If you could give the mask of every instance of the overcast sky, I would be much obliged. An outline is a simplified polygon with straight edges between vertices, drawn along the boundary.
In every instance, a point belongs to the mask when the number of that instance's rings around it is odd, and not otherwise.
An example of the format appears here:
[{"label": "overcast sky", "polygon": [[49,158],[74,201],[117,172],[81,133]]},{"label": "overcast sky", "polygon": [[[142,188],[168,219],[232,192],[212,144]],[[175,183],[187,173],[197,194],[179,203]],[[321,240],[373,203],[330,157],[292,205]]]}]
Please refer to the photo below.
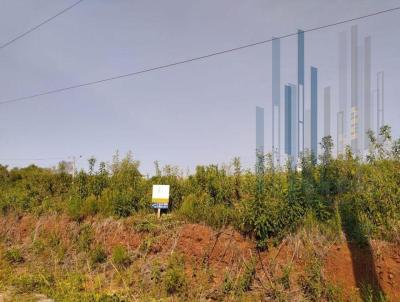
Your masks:
[{"label": "overcast sky", "polygon": [[[266,151],[271,149],[271,44],[264,45],[137,76],[33,99],[29,101],[0,106],[0,163],[12,166],[24,166],[32,162],[45,166],[56,165],[56,158],[41,161],[4,159],[67,157],[82,155],[79,165],[84,168],[86,158],[93,155],[99,160],[109,161],[116,150],[123,154],[129,150],[140,160],[143,173],[153,173],[153,161],[159,160],[162,165],[169,164],[192,170],[198,164],[229,162],[235,156],[240,156],[246,166],[251,166],[254,161],[255,139],[255,105],[265,107],[265,129]],[[200,1],[188,0],[87,0],[43,27],[0,51],[0,101],[162,65],[294,32],[299,28],[307,29],[399,6],[400,0],[204,0]],[[400,10],[364,20],[306,34],[306,90],[309,83],[309,69],[311,65],[319,67],[319,95],[321,100],[324,86],[333,86],[333,110],[337,112],[338,52],[338,33],[358,23],[360,36],[372,35],[372,57],[373,89],[376,71],[385,70],[386,108],[386,122],[391,125],[396,136],[400,135],[398,96],[400,61]],[[72,4],[77,0],[0,0],[0,45]],[[282,83],[296,82],[297,68],[296,37],[282,40]],[[331,126],[336,128],[336,118]]]}]

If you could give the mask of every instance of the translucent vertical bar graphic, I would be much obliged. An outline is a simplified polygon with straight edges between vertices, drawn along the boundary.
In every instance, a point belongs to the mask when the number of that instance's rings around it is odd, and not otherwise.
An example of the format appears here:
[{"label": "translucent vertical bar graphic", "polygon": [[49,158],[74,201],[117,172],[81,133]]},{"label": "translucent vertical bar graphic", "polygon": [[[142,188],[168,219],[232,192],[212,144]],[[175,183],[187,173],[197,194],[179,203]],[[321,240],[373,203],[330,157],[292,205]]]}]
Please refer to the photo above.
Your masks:
[{"label": "translucent vertical bar graphic", "polygon": [[259,173],[263,171],[263,166],[264,146],[264,108],[260,107],[256,107],[256,173]]},{"label": "translucent vertical bar graphic", "polygon": [[311,151],[315,157],[316,159],[318,155],[318,120],[318,69],[314,67],[311,67]]},{"label": "translucent vertical bar graphic", "polygon": [[338,91],[339,99],[339,110],[341,113],[343,120],[343,128],[341,144],[337,146],[338,150],[338,153],[343,153],[346,142],[348,135],[347,129],[348,129],[348,94],[348,68],[347,49],[348,45],[347,40],[347,32],[340,32],[339,35],[339,93]]},{"label": "translucent vertical bar graphic", "polygon": [[277,162],[279,164],[281,159],[281,155],[280,151],[281,147],[281,142],[280,138],[281,134],[280,127],[281,123],[280,114],[281,116],[280,106],[280,68],[280,39],[273,38],[272,43],[272,149],[273,163]]},{"label": "translucent vertical bar graphic", "polygon": [[291,146],[292,150],[291,151],[292,166],[295,167],[297,163],[297,161],[299,154],[299,148],[298,150],[299,142],[299,119],[298,121],[299,113],[299,105],[296,85],[290,84],[288,85],[290,86],[291,98],[292,102],[291,103],[292,107],[291,112],[292,116],[291,117],[292,122],[291,125],[292,129],[291,134],[292,132],[291,139],[292,139]]},{"label": "translucent vertical bar graphic", "polygon": [[289,85],[285,85],[285,153],[289,156],[290,156],[292,152],[292,148],[291,144],[292,140],[292,110],[291,87]]},{"label": "translucent vertical bar graphic", "polygon": [[358,152],[362,152],[364,149],[364,132],[365,134],[364,127],[364,83],[364,56],[365,54],[363,45],[359,45],[358,48],[358,81],[357,104],[357,114],[358,118],[356,128],[357,126],[357,148]]},{"label": "translucent vertical bar graphic", "polygon": [[379,133],[381,127],[384,126],[384,72],[382,71],[377,73],[377,133]]},{"label": "translucent vertical bar graphic", "polygon": [[324,136],[330,136],[331,134],[331,87],[325,87],[324,90]]},{"label": "translucent vertical bar graphic", "polygon": [[306,149],[304,150],[311,150],[311,109],[309,108],[307,109],[306,107],[305,111],[304,130],[305,144],[304,148]]},{"label": "translucent vertical bar graphic", "polygon": [[358,135],[359,137],[358,130],[359,132],[358,125],[358,91],[358,68],[359,70],[358,62],[358,30],[356,25],[351,26],[351,145],[353,152],[358,153]]},{"label": "translucent vertical bar graphic", "polygon": [[304,139],[305,141],[304,134],[304,80],[305,68],[304,70],[305,62],[304,58],[305,54],[305,34],[303,30],[298,30],[298,82],[297,89],[298,111],[298,127],[297,131],[298,131],[297,135],[298,141],[297,146],[298,152],[304,152]]},{"label": "translucent vertical bar graphic", "polygon": [[304,31],[300,30],[298,30],[298,84],[304,85],[304,40]]},{"label": "translucent vertical bar graphic", "polygon": [[366,150],[370,143],[366,132],[372,129],[371,114],[372,103],[371,84],[371,37],[367,36],[364,40],[365,47],[364,52],[364,135],[363,133],[364,139],[364,146]]},{"label": "translucent vertical bar graphic", "polygon": [[345,153],[344,152],[344,134],[343,136],[344,130],[344,115],[343,111],[341,111],[337,113],[337,155]]}]

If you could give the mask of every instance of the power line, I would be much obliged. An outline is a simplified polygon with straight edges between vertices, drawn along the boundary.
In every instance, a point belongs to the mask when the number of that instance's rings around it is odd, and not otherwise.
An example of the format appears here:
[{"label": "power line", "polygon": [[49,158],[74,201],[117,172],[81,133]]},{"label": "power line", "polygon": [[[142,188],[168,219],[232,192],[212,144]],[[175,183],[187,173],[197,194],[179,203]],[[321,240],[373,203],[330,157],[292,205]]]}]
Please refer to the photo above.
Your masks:
[{"label": "power line", "polygon": [[[208,58],[256,46],[272,42],[275,39],[282,39],[296,36],[298,32],[288,34],[270,39],[248,44],[233,48],[211,53],[209,54],[164,65],[162,65],[138,71],[106,78],[94,81],[74,85],[38,93],[26,96],[0,101],[0,105],[14,103],[36,98],[43,96],[62,92],[87,86],[90,86],[102,83],[138,75],[158,70],[165,69],[184,64],[200,60],[208,59]],[[400,7],[395,7],[393,8],[350,19],[348,19],[333,23],[309,29],[302,31],[305,32],[311,32],[332,27],[343,24],[391,12],[400,10]]]},{"label": "power line", "polygon": [[54,160],[58,160],[71,159],[74,157],[72,156],[67,156],[65,157],[56,157],[38,158],[0,158],[0,161],[39,161]]},{"label": "power line", "polygon": [[18,40],[28,35],[34,31],[38,29],[46,24],[50,22],[59,16],[65,13],[84,1],[85,0],[80,0],[78,1],[66,8],[61,11],[55,15],[49,18],[37,25],[22,33],[16,37],[5,43],[0,46],[0,50],[4,49],[5,48]]}]

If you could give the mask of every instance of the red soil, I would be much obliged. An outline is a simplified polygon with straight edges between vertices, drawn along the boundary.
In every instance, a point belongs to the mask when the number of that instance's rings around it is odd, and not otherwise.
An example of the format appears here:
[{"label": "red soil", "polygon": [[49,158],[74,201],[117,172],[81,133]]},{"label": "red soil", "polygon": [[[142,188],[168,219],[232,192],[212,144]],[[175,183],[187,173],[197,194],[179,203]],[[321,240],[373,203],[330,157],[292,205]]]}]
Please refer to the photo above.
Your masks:
[{"label": "red soil", "polygon": [[[295,269],[294,275],[301,274],[304,267],[301,251],[297,251],[294,243],[286,241],[276,248],[258,255],[255,249],[254,242],[232,229],[227,229],[217,232],[206,226],[195,224],[184,224],[160,234],[156,241],[147,252],[151,256],[155,256],[164,258],[174,251],[179,251],[189,263],[193,263],[210,267],[214,273],[214,281],[217,285],[223,280],[225,271],[242,266],[244,260],[249,260],[252,256],[259,260],[257,267],[257,274],[265,277],[265,268],[273,269],[292,263]],[[392,301],[400,301],[400,251],[399,246],[383,242],[373,241],[370,246],[361,248],[352,244],[343,243],[334,245],[328,251],[325,257],[325,275],[327,279],[339,285],[344,289],[346,294],[357,293],[362,285],[366,283],[373,284],[384,291]],[[8,216],[0,218],[0,239],[4,245],[30,245],[35,238],[41,234],[57,233],[67,246],[78,236],[80,227],[78,223],[71,220],[65,216],[52,216],[37,218],[30,215],[22,217]],[[152,238],[152,234],[136,232],[132,225],[125,220],[103,219],[93,218],[84,222],[91,225],[94,233],[95,244],[101,244],[110,253],[113,247],[120,244],[124,245],[130,250],[137,250],[144,241]]]},{"label": "red soil", "polygon": [[366,284],[371,284],[380,289],[394,301],[400,301],[400,251],[399,247],[388,243],[373,241],[369,247],[358,247],[357,245],[345,243],[333,246],[330,250],[326,258],[326,262],[325,266],[327,277],[344,288],[346,293],[356,293]]}]

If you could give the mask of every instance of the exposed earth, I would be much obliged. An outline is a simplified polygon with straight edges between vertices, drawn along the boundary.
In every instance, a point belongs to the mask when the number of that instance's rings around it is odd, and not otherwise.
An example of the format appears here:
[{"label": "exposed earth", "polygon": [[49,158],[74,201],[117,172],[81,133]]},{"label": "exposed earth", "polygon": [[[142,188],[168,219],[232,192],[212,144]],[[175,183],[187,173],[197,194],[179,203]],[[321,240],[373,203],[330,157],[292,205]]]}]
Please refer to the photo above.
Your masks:
[{"label": "exposed earth", "polygon": [[[116,246],[123,245],[133,256],[133,265],[137,264],[137,268],[142,280],[150,279],[151,265],[157,261],[161,263],[173,253],[179,253],[184,259],[184,270],[190,287],[203,286],[199,290],[201,297],[205,300],[221,300],[221,288],[226,280],[227,275],[239,275],[249,263],[255,263],[255,274],[250,291],[257,291],[271,296],[267,300],[273,301],[271,290],[286,291],[285,296],[289,301],[298,301],[302,275],[307,268],[312,257],[322,260],[321,275],[328,283],[342,288],[344,299],[353,301],[359,299],[362,286],[369,284],[383,291],[390,301],[400,301],[400,245],[373,240],[370,245],[361,247],[342,238],[335,240],[327,240],[317,233],[304,231],[286,238],[267,251],[258,252],[252,239],[245,236],[230,228],[217,231],[200,224],[177,223],[173,220],[164,219],[158,226],[157,221],[146,222],[135,218],[121,220],[94,218],[78,223],[65,216],[55,216],[37,217],[30,215],[21,217],[11,215],[0,218],[0,246],[3,251],[8,248],[17,246],[24,251],[24,263],[16,264],[13,268],[14,275],[27,271],[30,263],[38,261],[39,265],[46,265],[46,258],[50,262],[50,257],[45,250],[38,260],[28,251],[37,242],[55,234],[67,249],[60,265],[64,267],[73,266],[74,257],[79,258],[79,253],[73,249],[74,239],[78,237],[82,229],[82,224],[88,225],[93,231],[93,239],[92,246],[102,245],[109,257]],[[1,288],[0,301],[8,301],[7,297],[13,294],[13,288]],[[116,272],[105,264],[98,272],[111,278]],[[204,268],[211,272],[207,281],[202,280]],[[38,297],[37,301],[52,301],[44,297]],[[85,287],[90,288],[94,286],[89,280]],[[287,280],[284,283],[276,280]],[[283,289],[281,284],[286,284]]]}]

